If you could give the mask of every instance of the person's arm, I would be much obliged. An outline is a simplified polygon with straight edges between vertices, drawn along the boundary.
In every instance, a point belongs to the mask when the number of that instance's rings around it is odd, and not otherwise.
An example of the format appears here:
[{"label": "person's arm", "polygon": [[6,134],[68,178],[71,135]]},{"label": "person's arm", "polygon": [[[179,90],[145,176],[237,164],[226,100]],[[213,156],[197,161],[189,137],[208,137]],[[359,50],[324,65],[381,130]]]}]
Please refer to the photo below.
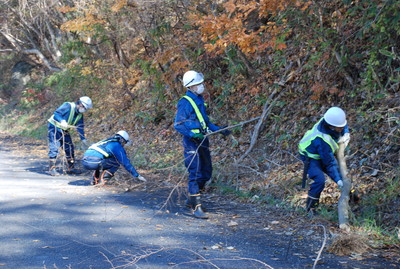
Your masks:
[{"label": "person's arm", "polygon": [[185,99],[181,99],[178,103],[177,107],[177,111],[174,123],[174,127],[176,131],[177,131],[183,135],[189,137],[193,137],[194,133],[190,130],[195,129],[199,129],[200,127],[199,123],[195,114],[195,113],[190,112],[193,110],[189,102]]},{"label": "person's arm", "polygon": [[317,149],[319,156],[320,154],[321,160],[326,170],[327,175],[333,180],[337,183],[341,180],[342,180],[342,178],[340,174],[338,164],[333,152],[330,146],[324,140],[320,138],[316,138],[314,141],[319,144],[317,148]]},{"label": "person's arm", "polygon": [[71,107],[72,106],[68,103],[64,103],[55,111],[54,112],[54,120],[58,122],[60,122],[64,120],[67,122]]},{"label": "person's arm", "polygon": [[86,140],[85,136],[84,127],[84,118],[83,115],[79,121],[78,121],[76,125],[77,129],[78,132],[81,140]]},{"label": "person's arm", "polygon": [[134,177],[139,177],[139,174],[131,163],[130,159],[127,156],[125,149],[118,143],[119,146],[114,147],[113,153],[118,162],[119,163],[124,166],[125,169]]}]

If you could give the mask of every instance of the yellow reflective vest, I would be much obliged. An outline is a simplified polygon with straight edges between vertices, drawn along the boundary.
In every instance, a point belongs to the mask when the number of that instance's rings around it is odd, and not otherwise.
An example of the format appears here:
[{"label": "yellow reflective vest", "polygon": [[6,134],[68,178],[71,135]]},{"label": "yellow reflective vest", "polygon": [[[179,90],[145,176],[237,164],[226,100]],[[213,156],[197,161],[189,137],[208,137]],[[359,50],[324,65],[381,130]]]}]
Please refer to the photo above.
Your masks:
[{"label": "yellow reflective vest", "polygon": [[[82,118],[82,114],[79,113],[76,118],[77,119],[73,120],[76,108],[76,104],[73,102],[67,102],[69,103],[71,107],[69,116],[67,121],[68,125],[70,125],[75,126],[80,119]],[[61,127],[60,122],[56,121],[54,118],[54,113],[48,120],[49,122],[58,128],[65,130],[68,130],[68,128],[64,129],[66,128]]]},{"label": "yellow reflective vest", "polygon": [[333,153],[335,153],[339,147],[335,140],[329,135],[322,132],[318,130],[318,126],[321,122],[324,119],[321,119],[314,125],[312,129],[307,131],[301,140],[298,147],[299,149],[299,153],[301,154],[317,160],[321,159],[320,155],[319,154],[311,153],[306,150],[309,145],[311,145],[312,141],[318,137],[319,137],[325,141],[330,147]]}]

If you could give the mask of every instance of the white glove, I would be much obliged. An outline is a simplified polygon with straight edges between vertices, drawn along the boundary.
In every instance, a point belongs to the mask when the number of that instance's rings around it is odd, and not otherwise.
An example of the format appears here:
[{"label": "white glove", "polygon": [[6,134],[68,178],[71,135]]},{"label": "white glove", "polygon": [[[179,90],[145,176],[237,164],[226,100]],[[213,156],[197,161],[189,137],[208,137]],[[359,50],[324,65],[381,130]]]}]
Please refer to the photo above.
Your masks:
[{"label": "white glove", "polygon": [[88,141],[85,139],[81,140],[81,141],[84,145],[88,147],[89,145]]},{"label": "white glove", "polygon": [[148,181],[142,176],[140,174],[137,178],[141,181],[146,182]]},{"label": "white glove", "polygon": [[337,183],[338,187],[341,188],[343,187],[343,181],[341,180],[340,179]]},{"label": "white glove", "polygon": [[62,120],[60,123],[61,127],[64,129],[68,129],[69,125],[68,124],[65,120]]},{"label": "white glove", "polygon": [[350,133],[345,133],[344,135],[339,138],[338,143],[344,143],[347,148],[347,146],[350,140]]}]

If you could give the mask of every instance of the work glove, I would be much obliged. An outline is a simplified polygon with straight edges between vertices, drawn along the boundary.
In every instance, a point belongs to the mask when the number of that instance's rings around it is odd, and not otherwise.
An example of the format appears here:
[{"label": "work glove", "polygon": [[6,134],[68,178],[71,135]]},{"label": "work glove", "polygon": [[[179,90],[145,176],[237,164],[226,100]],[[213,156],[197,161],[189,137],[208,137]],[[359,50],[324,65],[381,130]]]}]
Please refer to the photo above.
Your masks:
[{"label": "work glove", "polygon": [[339,138],[338,143],[344,143],[345,147],[347,147],[348,143],[349,145],[350,137],[350,133],[345,133],[344,135]]},{"label": "work glove", "polygon": [[344,184],[342,180],[339,180],[337,183],[338,187],[341,189],[343,187],[343,183]]},{"label": "work glove", "polygon": [[194,141],[199,143],[204,139],[204,135],[201,133],[197,133],[192,136],[192,140],[194,140]]},{"label": "work glove", "polygon": [[64,129],[68,129],[69,125],[68,124],[65,120],[62,120],[60,123],[61,127]]},{"label": "work glove", "polygon": [[147,181],[143,176],[139,175],[138,176],[137,178],[141,181],[144,182],[148,182]]},{"label": "work glove", "polygon": [[89,144],[87,140],[85,139],[81,140],[81,142],[87,147],[89,147]]},{"label": "work glove", "polygon": [[[231,131],[229,130],[224,130],[220,132],[223,136],[227,136],[231,134]],[[222,129],[226,128],[229,126],[227,125],[222,127],[220,128]]]}]

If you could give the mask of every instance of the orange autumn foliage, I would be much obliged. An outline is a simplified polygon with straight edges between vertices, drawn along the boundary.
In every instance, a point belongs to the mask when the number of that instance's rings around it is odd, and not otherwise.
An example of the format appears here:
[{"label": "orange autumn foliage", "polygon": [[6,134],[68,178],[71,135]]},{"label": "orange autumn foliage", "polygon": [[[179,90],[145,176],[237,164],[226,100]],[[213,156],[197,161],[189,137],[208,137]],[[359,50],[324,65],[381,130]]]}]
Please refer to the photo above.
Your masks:
[{"label": "orange autumn foliage", "polygon": [[275,15],[296,3],[296,1],[290,0],[262,0],[258,1],[234,0],[230,0],[223,4],[224,11],[218,14],[206,15],[192,15],[191,18],[194,24],[200,28],[202,41],[205,42],[205,47],[207,51],[219,54],[223,53],[226,48],[231,45],[236,46],[244,53],[248,55],[263,51],[269,48],[274,48],[280,50],[285,49],[286,45],[282,41],[278,41],[280,36],[285,33],[285,23],[278,24],[274,21],[269,21],[270,15]]}]

